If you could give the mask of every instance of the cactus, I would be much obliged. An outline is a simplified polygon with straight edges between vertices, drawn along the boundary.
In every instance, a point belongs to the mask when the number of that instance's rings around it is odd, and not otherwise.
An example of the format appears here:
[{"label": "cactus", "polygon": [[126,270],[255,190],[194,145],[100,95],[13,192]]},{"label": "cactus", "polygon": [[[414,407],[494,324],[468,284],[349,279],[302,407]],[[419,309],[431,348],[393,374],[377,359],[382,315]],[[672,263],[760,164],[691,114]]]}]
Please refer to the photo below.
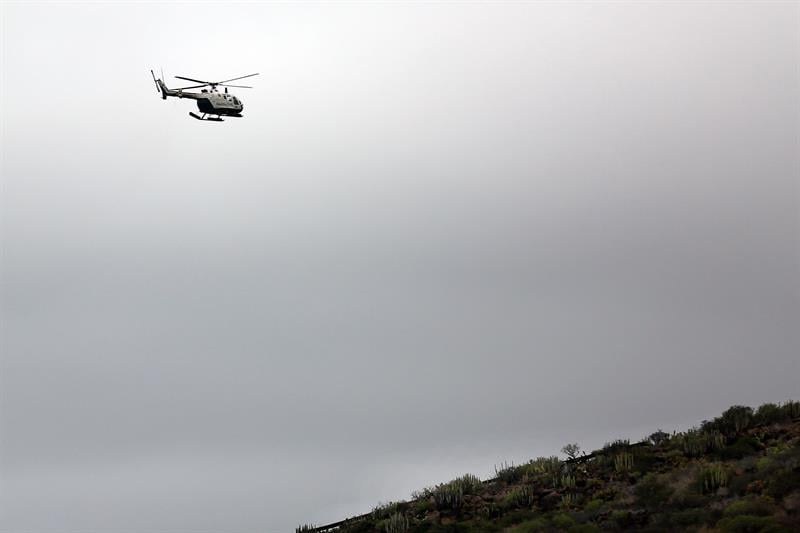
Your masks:
[{"label": "cactus", "polygon": [[619,473],[630,471],[633,467],[633,454],[626,452],[618,453],[614,458],[615,471]]},{"label": "cactus", "polygon": [[784,412],[787,417],[792,419],[796,418],[800,418],[800,401],[788,401],[781,405],[781,408]]},{"label": "cactus", "polygon": [[527,467],[535,473],[542,474],[557,475],[561,470],[561,462],[559,458],[555,456],[548,457],[540,457],[531,461]]},{"label": "cactus", "polygon": [[705,451],[705,443],[700,438],[701,432],[696,429],[692,429],[678,435],[676,439],[680,444],[685,454],[691,456],[697,456],[703,454]]},{"label": "cactus", "polygon": [[404,514],[400,513],[393,513],[387,521],[385,525],[385,529],[386,533],[407,533],[410,526],[408,518]]},{"label": "cactus", "polygon": [[576,483],[576,478],[570,474],[566,474],[561,477],[560,482],[560,486],[563,488],[570,489],[575,487]]},{"label": "cactus", "polygon": [[532,487],[529,485],[523,485],[513,489],[506,494],[505,500],[510,504],[517,507],[528,507],[534,503],[534,493]]},{"label": "cactus", "polygon": [[710,450],[719,450],[725,447],[726,441],[725,436],[719,431],[715,430],[705,431],[695,428],[683,433],[676,435],[675,439],[681,446],[686,455],[696,457],[704,454]]},{"label": "cactus", "polygon": [[617,439],[617,440],[605,444],[602,450],[607,453],[611,453],[616,452],[623,449],[628,449],[630,445],[630,439]]},{"label": "cactus", "polygon": [[719,431],[714,431],[707,435],[708,443],[708,447],[713,450],[718,451],[724,448],[726,443],[726,439]]},{"label": "cactus", "polygon": [[732,421],[736,434],[740,433],[746,429],[749,425],[752,418],[752,409],[748,408],[744,409],[739,409],[732,413]]},{"label": "cactus", "polygon": [[303,524],[296,527],[295,532],[298,533],[302,533],[309,532],[314,530],[316,526],[312,524]]},{"label": "cactus", "polygon": [[577,495],[573,493],[569,493],[561,495],[561,508],[568,509],[575,506],[577,502]]},{"label": "cactus", "polygon": [[399,502],[389,502],[377,504],[371,511],[372,518],[377,520],[385,518],[398,511]]},{"label": "cactus", "polygon": [[462,476],[451,481],[450,483],[460,486],[464,493],[465,494],[474,494],[480,491],[482,485],[481,481],[479,477],[472,474],[466,474]]},{"label": "cactus", "polygon": [[456,509],[462,507],[464,502],[464,489],[462,485],[458,483],[449,482],[449,483],[440,484],[435,487],[432,494],[435,504],[438,509]]},{"label": "cactus", "polygon": [[734,405],[726,410],[718,417],[711,421],[704,421],[701,425],[702,429],[708,431],[717,430],[726,435],[733,435],[740,434],[750,426],[753,419],[753,411],[750,407],[738,405]]},{"label": "cactus", "polygon": [[495,475],[496,478],[507,483],[514,483],[523,477],[525,468],[521,466],[516,466],[512,463],[503,462],[499,465],[494,465]]},{"label": "cactus", "polygon": [[729,479],[729,474],[727,469],[721,463],[715,463],[703,468],[700,475],[703,493],[713,493],[721,487],[727,486]]},{"label": "cactus", "polygon": [[437,509],[457,509],[464,505],[464,496],[470,494],[476,494],[483,487],[480,479],[476,476],[469,473],[445,483],[439,484],[434,487],[412,492],[411,496],[413,500],[432,499]]}]

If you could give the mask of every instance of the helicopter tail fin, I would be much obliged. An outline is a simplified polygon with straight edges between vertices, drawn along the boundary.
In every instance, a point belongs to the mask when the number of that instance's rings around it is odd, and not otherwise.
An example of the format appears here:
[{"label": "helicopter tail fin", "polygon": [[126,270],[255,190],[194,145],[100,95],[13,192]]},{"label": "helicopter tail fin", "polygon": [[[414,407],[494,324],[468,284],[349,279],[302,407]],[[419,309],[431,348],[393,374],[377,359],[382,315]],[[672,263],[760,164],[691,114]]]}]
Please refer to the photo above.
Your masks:
[{"label": "helicopter tail fin", "polygon": [[161,78],[156,78],[152,69],[151,68],[151,73],[153,80],[156,85],[157,89],[162,95],[162,99],[167,99],[167,95],[169,90]]}]

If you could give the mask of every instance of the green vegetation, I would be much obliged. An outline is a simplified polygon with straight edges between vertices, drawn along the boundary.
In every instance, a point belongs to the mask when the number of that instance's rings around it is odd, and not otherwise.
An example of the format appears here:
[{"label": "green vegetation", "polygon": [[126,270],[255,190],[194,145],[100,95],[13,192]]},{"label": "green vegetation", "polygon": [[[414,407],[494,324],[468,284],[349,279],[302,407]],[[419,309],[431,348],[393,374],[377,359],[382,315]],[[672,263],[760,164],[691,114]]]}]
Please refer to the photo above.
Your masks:
[{"label": "green vegetation", "polygon": [[514,488],[508,492],[506,494],[503,501],[506,507],[517,508],[526,507],[530,507],[534,501],[534,493],[532,487],[528,485],[523,485]]},{"label": "green vegetation", "polygon": [[481,482],[479,478],[471,474],[466,474],[447,483],[439,484],[432,488],[427,488],[412,494],[412,498],[416,500],[425,500],[432,501],[436,509],[443,510],[452,510],[459,509],[464,503],[464,497],[476,493],[481,487]]},{"label": "green vegetation", "polygon": [[568,474],[561,476],[559,485],[561,488],[568,489],[574,488],[576,485],[576,480],[575,476]]},{"label": "green vegetation", "polygon": [[385,527],[385,533],[407,533],[409,530],[409,522],[408,518],[404,515],[400,513],[393,513],[390,517],[386,522]]},{"label": "green vegetation", "polygon": [[386,518],[397,512],[403,502],[388,502],[377,504],[373,509],[371,513],[373,519],[379,519]]},{"label": "green vegetation", "polygon": [[626,472],[632,470],[633,466],[633,455],[627,452],[623,452],[615,455],[614,459],[615,471],[618,473]]},{"label": "green vegetation", "polygon": [[648,474],[643,480],[634,486],[634,493],[638,504],[645,508],[656,508],[668,500],[674,492],[673,488],[663,481],[655,474]]},{"label": "green vegetation", "polygon": [[800,402],[790,401],[782,404],[766,403],[757,409],[736,405],[715,418],[683,432],[656,431],[638,444],[619,439],[592,453],[582,453],[577,443],[568,444],[560,450],[569,458],[565,462],[555,456],[540,457],[520,465],[503,463],[495,467],[495,478],[484,482],[470,474],[413,493],[411,501],[380,503],[370,513],[324,527],[298,526],[296,533],[326,532],[347,533],[520,533],[568,531],[573,533],[607,531],[701,531],[774,533],[800,531]]},{"label": "green vegetation", "polygon": [[727,469],[724,465],[718,464],[713,464],[705,467],[701,470],[700,479],[701,490],[705,493],[714,493],[722,487],[728,486],[729,474]]},{"label": "green vegetation", "polygon": [[505,462],[494,466],[496,479],[508,483],[513,483],[519,481],[523,476],[525,472],[525,468],[522,466],[516,466]]}]

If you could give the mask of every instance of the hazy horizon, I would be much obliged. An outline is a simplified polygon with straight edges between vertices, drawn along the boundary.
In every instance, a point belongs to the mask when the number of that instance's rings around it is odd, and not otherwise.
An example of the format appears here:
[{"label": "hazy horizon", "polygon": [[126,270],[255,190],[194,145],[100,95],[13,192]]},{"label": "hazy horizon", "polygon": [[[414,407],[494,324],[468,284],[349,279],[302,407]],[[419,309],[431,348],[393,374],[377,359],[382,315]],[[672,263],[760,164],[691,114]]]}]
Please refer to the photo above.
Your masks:
[{"label": "hazy horizon", "polygon": [[[657,429],[684,429],[729,407],[800,397],[800,3],[287,3],[205,4],[3,2],[2,25],[0,196],[0,531],[283,532],[301,523],[334,522],[468,471],[487,478],[496,464],[555,454],[569,441],[590,449],[616,438],[638,439]],[[150,76],[151,67],[175,87],[174,75],[217,80],[258,72],[249,89],[231,89],[244,102],[244,117],[204,124],[189,117],[194,101],[160,98]]]}]

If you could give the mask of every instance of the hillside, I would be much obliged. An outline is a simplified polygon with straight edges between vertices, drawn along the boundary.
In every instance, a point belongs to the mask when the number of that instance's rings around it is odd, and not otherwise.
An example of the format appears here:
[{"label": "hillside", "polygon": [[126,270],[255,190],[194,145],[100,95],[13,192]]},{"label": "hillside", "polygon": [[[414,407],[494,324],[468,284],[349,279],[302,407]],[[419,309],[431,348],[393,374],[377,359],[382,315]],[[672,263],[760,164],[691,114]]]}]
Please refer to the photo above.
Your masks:
[{"label": "hillside", "polygon": [[520,533],[556,531],[584,532],[601,531],[669,531],[782,532],[800,531],[800,402],[792,401],[781,404],[766,404],[756,409],[735,405],[716,418],[685,432],[669,434],[659,430],[642,442],[615,441],[589,454],[581,453],[575,445],[565,446],[563,452],[572,458],[540,457],[520,466],[506,465],[496,469],[496,478],[482,481],[470,474],[414,493],[410,501],[381,504],[369,513],[323,526],[302,525],[296,532],[379,533],[497,532]]}]

